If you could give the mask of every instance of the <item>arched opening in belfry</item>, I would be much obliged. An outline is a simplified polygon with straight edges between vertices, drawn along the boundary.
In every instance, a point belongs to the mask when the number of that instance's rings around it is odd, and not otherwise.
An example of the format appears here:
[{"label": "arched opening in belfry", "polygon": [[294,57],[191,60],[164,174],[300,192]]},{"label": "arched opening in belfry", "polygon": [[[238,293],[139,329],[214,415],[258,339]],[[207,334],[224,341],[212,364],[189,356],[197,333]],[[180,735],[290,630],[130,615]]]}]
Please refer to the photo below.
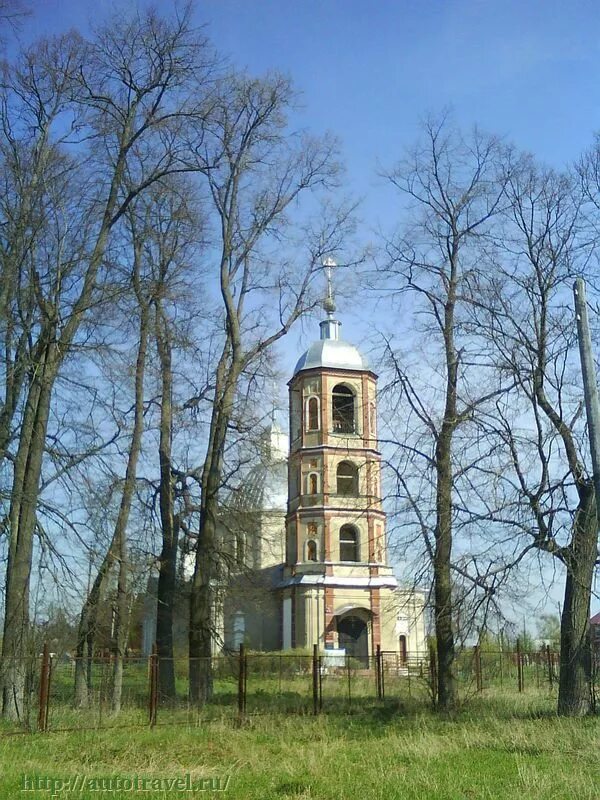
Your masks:
[{"label": "arched opening in belfry", "polygon": [[355,399],[353,391],[347,386],[343,384],[338,384],[333,388],[332,395],[332,422],[333,432],[338,433],[351,433],[355,432]]}]

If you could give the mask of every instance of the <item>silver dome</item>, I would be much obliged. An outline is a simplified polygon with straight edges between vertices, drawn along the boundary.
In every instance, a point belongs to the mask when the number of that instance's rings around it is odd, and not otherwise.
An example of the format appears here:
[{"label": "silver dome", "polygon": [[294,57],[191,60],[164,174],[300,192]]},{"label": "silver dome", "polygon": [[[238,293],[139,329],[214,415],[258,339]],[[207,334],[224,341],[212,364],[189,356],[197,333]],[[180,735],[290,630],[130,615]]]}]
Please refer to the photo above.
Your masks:
[{"label": "silver dome", "polygon": [[323,367],[327,368],[353,370],[369,370],[368,362],[352,344],[339,339],[339,322],[330,318],[320,323],[321,331],[321,339],[313,343],[297,362],[294,371],[294,375],[303,370]]}]

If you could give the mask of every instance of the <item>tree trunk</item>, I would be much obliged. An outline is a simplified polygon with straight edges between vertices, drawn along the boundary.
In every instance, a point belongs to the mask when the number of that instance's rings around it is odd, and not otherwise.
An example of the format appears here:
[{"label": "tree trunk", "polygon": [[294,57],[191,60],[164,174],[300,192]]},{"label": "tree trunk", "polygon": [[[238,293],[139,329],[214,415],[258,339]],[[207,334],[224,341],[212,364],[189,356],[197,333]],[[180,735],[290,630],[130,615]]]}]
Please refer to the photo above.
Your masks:
[{"label": "tree trunk", "polygon": [[159,660],[158,689],[161,699],[176,700],[176,691],[173,638],[174,604],[176,592],[177,542],[178,527],[172,518],[170,538],[165,537],[163,526],[163,541],[160,562],[157,596],[157,604],[156,642]]},{"label": "tree trunk", "polygon": [[435,629],[438,667],[438,707],[443,710],[449,710],[457,704],[457,690],[454,669],[455,650],[452,615],[453,611],[451,569],[452,533],[452,479],[451,456],[451,433],[443,426],[438,441],[436,456],[437,487],[436,508],[435,548],[433,561]]},{"label": "tree trunk", "polygon": [[127,540],[127,527],[135,485],[137,472],[137,465],[141,448],[144,418],[144,382],[148,333],[149,315],[148,306],[142,302],[140,312],[140,324],[135,379],[135,402],[134,423],[122,495],[113,540],[117,549],[117,558],[119,563],[114,646],[113,685],[112,707],[114,712],[119,712],[121,705],[123,662],[128,638],[130,601],[128,583],[129,570]]},{"label": "tree trunk", "polygon": [[567,716],[582,716],[590,712],[592,697],[591,674],[591,650],[589,624],[590,600],[594,568],[597,555],[598,530],[594,486],[590,482],[580,489],[580,501],[575,520],[572,540],[566,560],[567,571],[563,609],[561,619],[561,641],[558,713]]},{"label": "tree trunk", "polygon": [[156,323],[155,332],[160,365],[162,387],[160,425],[159,457],[160,469],[160,508],[162,539],[157,595],[157,608],[156,641],[159,660],[158,687],[161,698],[175,699],[176,695],[173,643],[173,621],[176,586],[177,551],[177,528],[175,524],[172,473],[172,361],[171,344],[167,321],[158,302],[156,306]]},{"label": "tree trunk", "polygon": [[30,384],[15,464],[9,516],[10,522],[9,554],[7,568],[4,631],[2,647],[2,713],[6,718],[18,720],[23,718],[26,673],[25,660],[28,653],[29,617],[29,590],[36,520],[36,509],[49,413],[52,381],[47,374],[48,349],[44,359],[38,366],[39,371]]},{"label": "tree trunk", "polygon": [[458,245],[454,242],[450,261],[451,269],[444,312],[443,332],[446,374],[446,386],[444,416],[437,439],[435,455],[436,475],[436,520],[433,565],[436,643],[438,664],[438,707],[442,710],[450,710],[455,707],[457,700],[457,687],[454,672],[455,648],[453,629],[453,610],[451,568],[452,546],[452,494],[454,482],[452,467],[452,455],[453,435],[458,423],[457,410],[458,362],[454,338],[456,294],[458,265]]},{"label": "tree trunk", "polygon": [[216,559],[216,528],[218,504],[215,493],[214,498],[209,499],[201,512],[200,535],[198,541],[196,556],[196,565],[192,583],[190,601],[190,627],[189,636],[190,662],[189,666],[190,680],[190,700],[198,705],[208,701],[212,694],[212,675],[211,664],[213,633],[212,595],[214,588],[213,584],[218,574]]},{"label": "tree trunk", "polygon": [[120,712],[121,708],[124,664],[124,660],[128,638],[129,626],[129,601],[128,578],[129,570],[127,540],[125,526],[120,531],[118,543],[118,558],[119,564],[117,586],[117,596],[113,644],[114,650],[114,655],[112,677],[112,709],[114,713]]},{"label": "tree trunk", "polygon": [[226,361],[223,357],[217,371],[216,391],[207,456],[203,471],[199,534],[197,545],[194,574],[191,585],[189,646],[190,666],[190,698],[193,702],[201,704],[210,699],[212,688],[211,656],[214,635],[213,624],[213,596],[219,576],[219,565],[217,533],[218,509],[218,494],[222,479],[222,467],[226,433],[233,407],[233,400],[239,374],[239,366],[233,363],[229,368],[225,388],[221,390]]}]

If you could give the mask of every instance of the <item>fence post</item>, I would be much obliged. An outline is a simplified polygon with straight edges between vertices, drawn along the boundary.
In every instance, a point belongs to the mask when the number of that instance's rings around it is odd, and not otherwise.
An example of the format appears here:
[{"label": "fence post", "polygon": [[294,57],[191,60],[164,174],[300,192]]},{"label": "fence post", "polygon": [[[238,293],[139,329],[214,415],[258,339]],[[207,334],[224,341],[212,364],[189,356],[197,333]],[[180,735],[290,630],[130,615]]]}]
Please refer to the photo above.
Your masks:
[{"label": "fence post", "polygon": [[517,662],[518,684],[518,690],[521,694],[524,690],[523,658],[521,649],[521,645],[520,638],[517,638]]},{"label": "fence post", "polygon": [[322,711],[323,705],[322,677],[323,675],[323,659],[320,655],[318,664],[319,668],[319,711]]},{"label": "fence post", "polygon": [[351,694],[351,675],[350,656],[346,654],[347,681],[348,685],[348,702],[350,706],[352,701]]},{"label": "fence post", "polygon": [[483,687],[482,683],[481,660],[481,656],[480,647],[476,644],[473,649],[474,669],[475,670],[476,686],[477,692],[481,692]]},{"label": "fence post", "polygon": [[239,649],[238,672],[238,717],[240,721],[243,718],[246,707],[246,690],[247,686],[246,681],[247,656],[246,656],[244,643],[241,643]]},{"label": "fence post", "polygon": [[318,644],[313,644],[312,669],[312,675],[313,679],[312,683],[313,703],[313,714],[318,716],[319,710],[319,667]]},{"label": "fence post", "polygon": [[152,648],[152,652],[149,661],[149,676],[150,680],[149,695],[149,723],[151,728],[155,727],[157,718],[158,692],[158,655],[157,644],[155,643]]},{"label": "fence post", "polygon": [[376,689],[377,698],[380,700],[382,699],[381,672],[381,649],[379,643],[376,647],[375,662]]},{"label": "fence post", "polygon": [[41,662],[40,681],[38,719],[38,730],[42,732],[46,732],[48,723],[49,695],[50,683],[51,660],[50,658],[48,644],[44,642]]},{"label": "fence post", "polygon": [[591,640],[587,643],[590,648],[591,664],[590,663],[591,671],[591,712],[594,716],[597,712],[597,699],[596,690],[597,668],[597,661],[595,652]]},{"label": "fence post", "polygon": [[248,655],[245,648],[244,653],[244,658],[243,681],[243,708],[244,714],[246,713],[247,701],[247,687],[249,670],[248,669]]},{"label": "fence post", "polygon": [[546,650],[546,657],[548,670],[548,674],[549,690],[551,691],[553,688],[553,670],[552,659],[550,651],[550,647],[547,643],[545,650]]}]

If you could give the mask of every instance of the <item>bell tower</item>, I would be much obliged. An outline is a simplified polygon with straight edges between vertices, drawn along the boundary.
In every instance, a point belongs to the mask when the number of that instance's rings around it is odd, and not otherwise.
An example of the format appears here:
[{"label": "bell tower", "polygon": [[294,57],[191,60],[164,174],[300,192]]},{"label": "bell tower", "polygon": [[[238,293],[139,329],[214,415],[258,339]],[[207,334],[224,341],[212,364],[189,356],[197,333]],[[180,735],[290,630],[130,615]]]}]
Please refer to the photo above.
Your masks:
[{"label": "bell tower", "polygon": [[336,265],[330,260],[324,263],[327,274],[326,318],[320,323],[320,337],[299,360],[288,385],[290,397],[290,444],[283,595],[283,648],[307,648],[317,643],[321,649],[343,648],[348,654],[366,664],[377,648],[397,650],[396,620],[398,611],[393,597],[398,584],[387,562],[385,519],[381,499],[381,458],[377,446],[377,376],[356,348],[340,338],[340,323],[334,316],[336,310],[330,272]]}]

